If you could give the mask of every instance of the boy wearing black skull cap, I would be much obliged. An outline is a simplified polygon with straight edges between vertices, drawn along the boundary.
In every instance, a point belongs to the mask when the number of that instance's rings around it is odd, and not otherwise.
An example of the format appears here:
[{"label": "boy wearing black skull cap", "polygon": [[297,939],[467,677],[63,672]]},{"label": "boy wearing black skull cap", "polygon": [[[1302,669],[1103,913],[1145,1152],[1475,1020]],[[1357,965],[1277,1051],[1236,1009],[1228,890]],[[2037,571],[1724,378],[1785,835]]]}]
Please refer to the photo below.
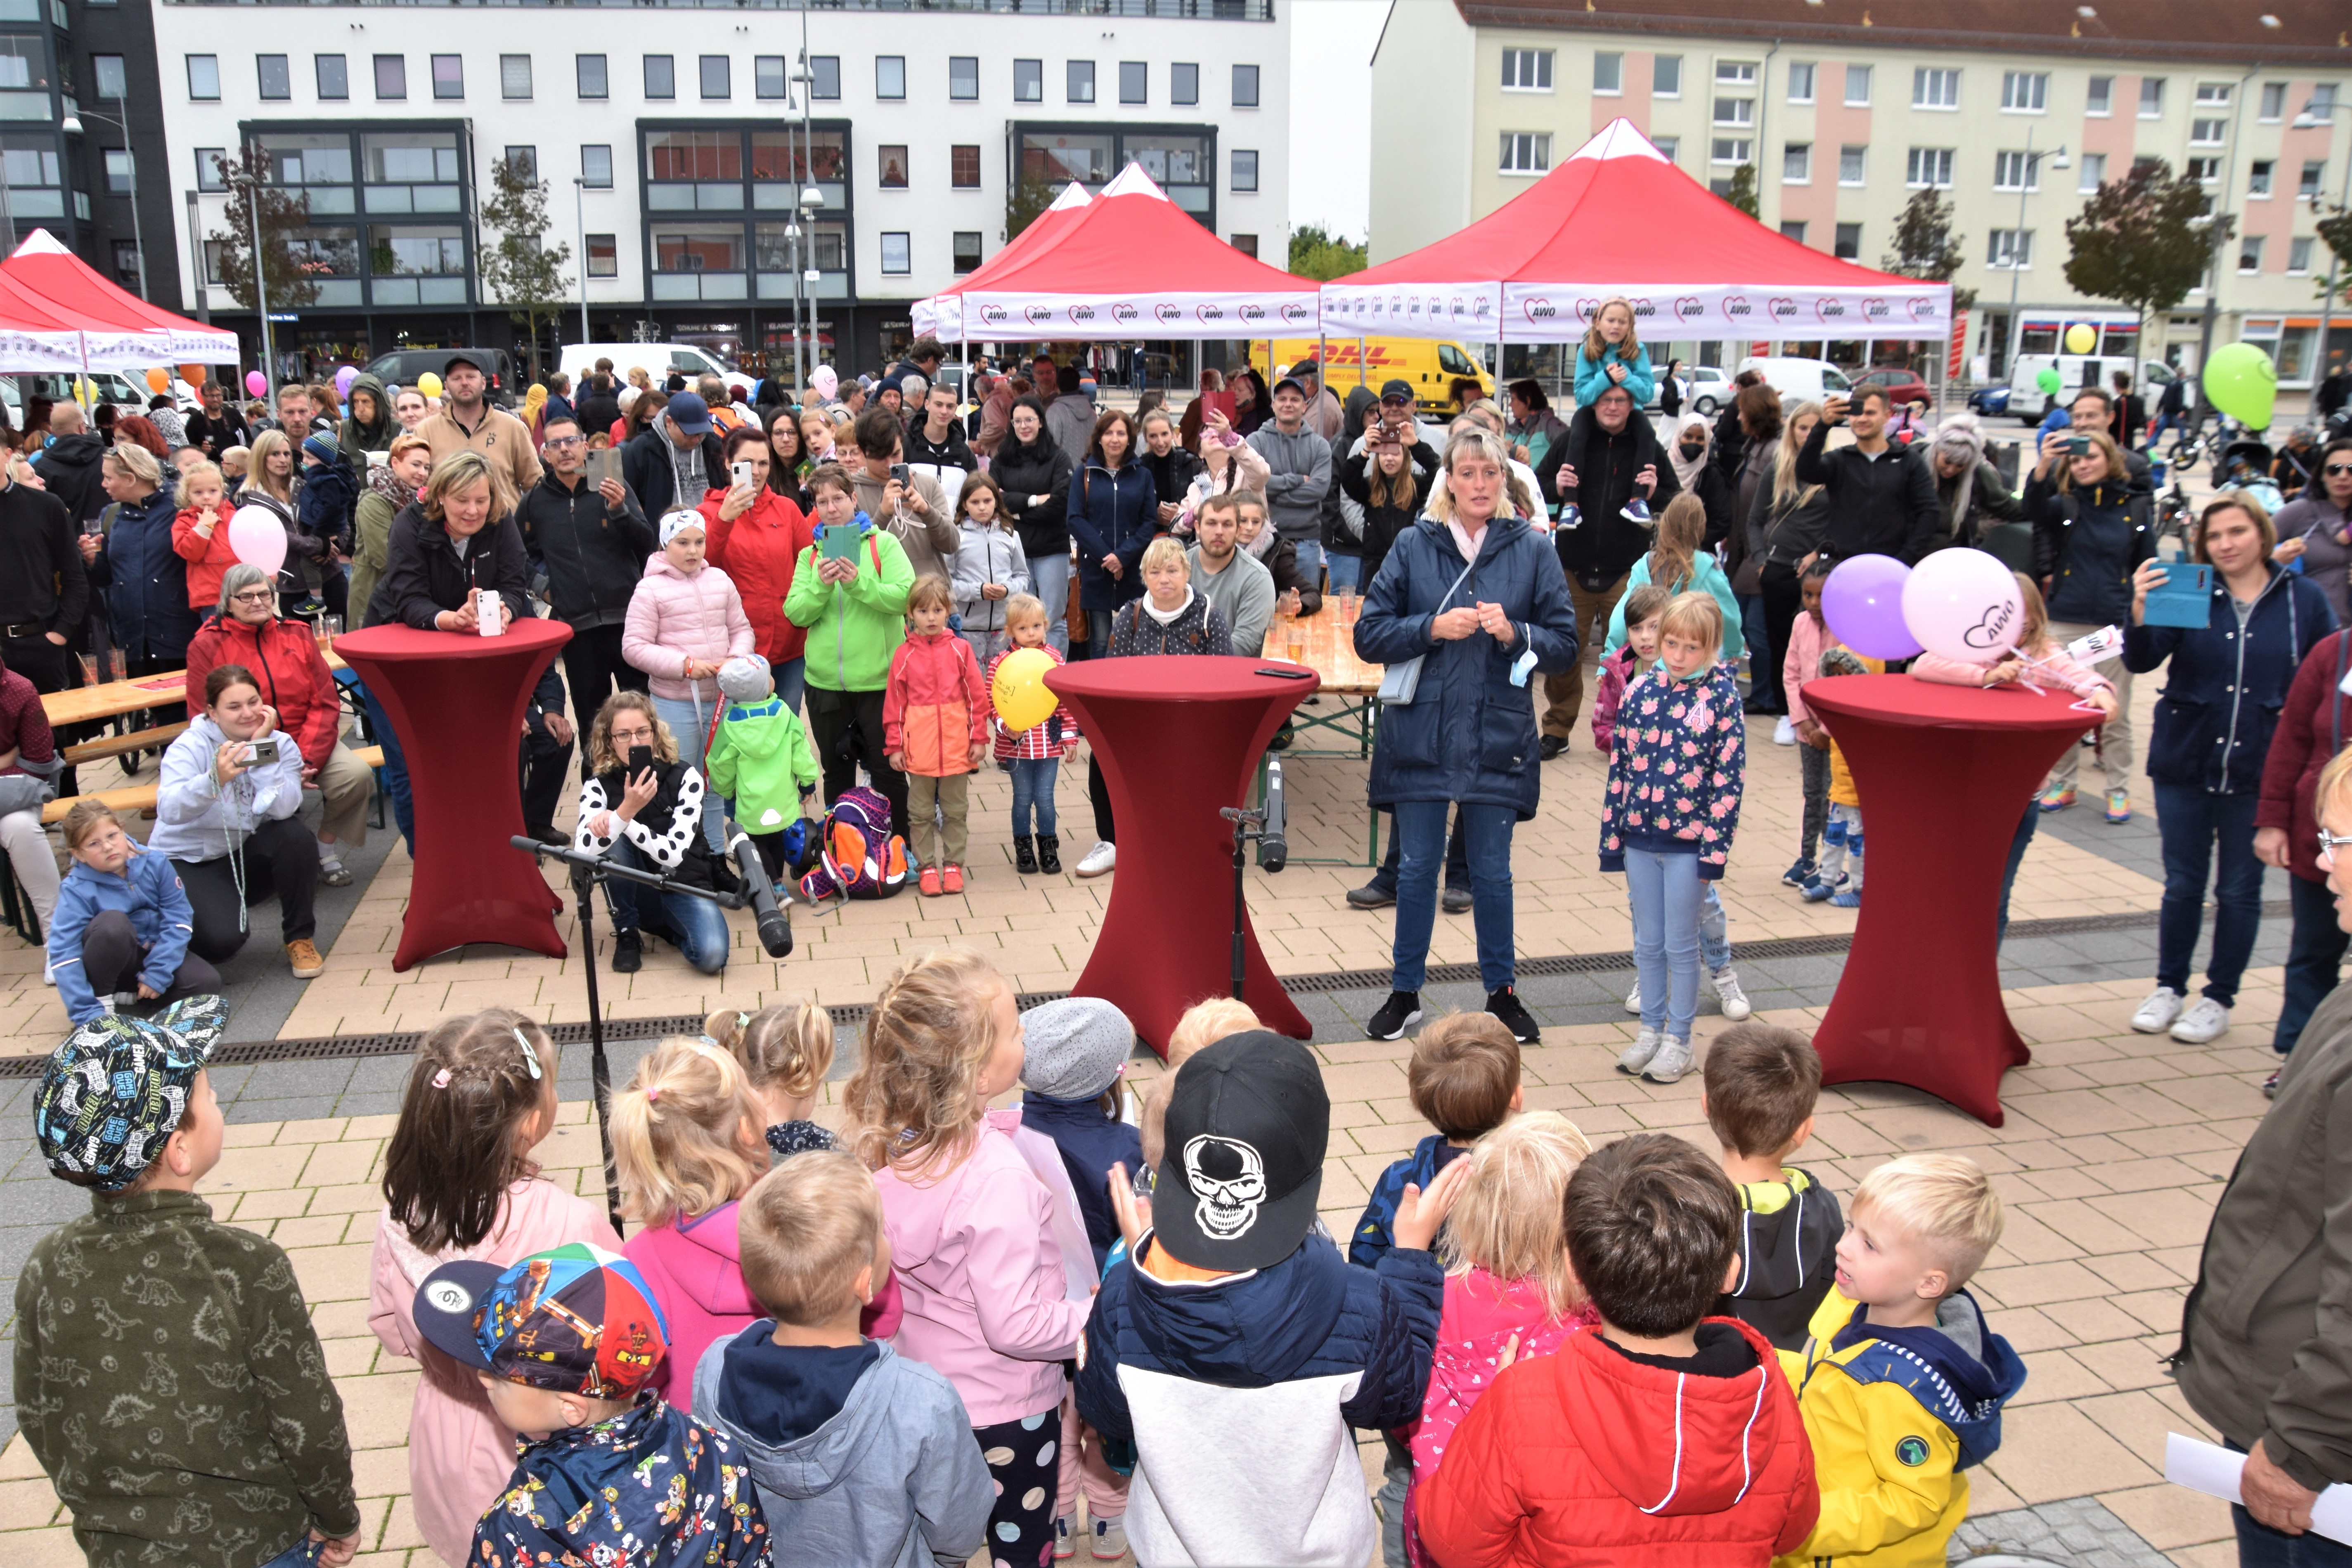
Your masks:
[{"label": "boy wearing black skull cap", "polygon": [[[1106,1274],[1080,1347],[1077,1414],[1107,1437],[1132,1439],[1138,1452],[1125,1525],[1139,1561],[1213,1563],[1365,1562],[1378,1533],[1350,1428],[1399,1426],[1420,1414],[1442,1305],[1444,1272],[1428,1249],[1469,1167],[1459,1161],[1425,1193],[1410,1186],[1397,1207],[1392,1248],[1373,1270],[1350,1267],[1315,1222],[1330,1109],[1316,1060],[1301,1045],[1264,1030],[1223,1038],[1187,1060],[1175,1076],[1150,1229],[1136,1224],[1130,1255]],[[1123,1224],[1135,1221],[1131,1198],[1113,1184]]]}]

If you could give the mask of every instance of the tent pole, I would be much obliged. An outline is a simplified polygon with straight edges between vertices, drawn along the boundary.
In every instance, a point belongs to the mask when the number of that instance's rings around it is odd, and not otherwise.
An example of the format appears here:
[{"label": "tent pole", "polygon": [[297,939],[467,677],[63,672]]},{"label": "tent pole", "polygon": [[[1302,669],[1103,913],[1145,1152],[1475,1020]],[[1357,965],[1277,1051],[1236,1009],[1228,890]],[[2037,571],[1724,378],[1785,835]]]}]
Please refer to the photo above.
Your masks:
[{"label": "tent pole", "polygon": [[1359,351],[1359,384],[1360,388],[1368,385],[1367,345],[1365,338],[1360,335],[1356,341]]}]

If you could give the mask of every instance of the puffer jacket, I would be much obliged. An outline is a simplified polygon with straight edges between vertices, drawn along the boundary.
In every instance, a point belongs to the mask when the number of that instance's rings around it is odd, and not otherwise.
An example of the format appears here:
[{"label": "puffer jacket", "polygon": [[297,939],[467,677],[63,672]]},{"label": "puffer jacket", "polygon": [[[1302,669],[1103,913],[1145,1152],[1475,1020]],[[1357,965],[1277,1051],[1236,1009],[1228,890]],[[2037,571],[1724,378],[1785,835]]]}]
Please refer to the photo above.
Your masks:
[{"label": "puffer jacket", "polygon": [[708,563],[689,576],[672,564],[664,553],[649,556],[624,622],[623,658],[633,667],[648,672],[654,696],[679,700],[698,698],[707,708],[715,708],[720,699],[715,676],[688,680],[683,672],[688,657],[715,665],[732,656],[753,651],[753,630],[734,584],[723,570]]},{"label": "puffer jacket", "polygon": [[[1125,1526],[1142,1563],[1363,1563],[1375,1554],[1375,1529],[1351,1428],[1391,1429],[1411,1423],[1422,1411],[1442,1305],[1444,1272],[1428,1251],[1392,1251],[1372,1269],[1351,1268],[1326,1237],[1309,1234],[1292,1255],[1270,1268],[1202,1280],[1147,1237],[1136,1257],[1113,1264],[1096,1295],[1075,1390],[1079,1417],[1107,1438],[1134,1441],[1139,1452]],[[1241,1497],[1283,1500],[1284,1506],[1235,1507]]]},{"label": "puffer jacket", "polygon": [[1422,1542],[1445,1568],[1623,1568],[1633,1564],[1698,1568],[1759,1568],[1770,1555],[1800,1546],[1814,1526],[1821,1502],[1807,1431],[1768,1341],[1735,1320],[1709,1318],[1698,1326],[1699,1350],[1725,1373],[1687,1373],[1635,1362],[1596,1332],[1570,1333],[1554,1354],[1517,1362],[1496,1377],[1459,1425],[1436,1475],[1414,1489]]},{"label": "puffer jacket", "polygon": [[[584,478],[576,488],[566,485],[551,467],[519,501],[514,515],[527,552],[545,566],[548,595],[555,617],[579,631],[622,623],[643,573],[646,559],[658,549],[657,535],[625,487],[623,504],[616,511]],[[360,516],[365,521],[372,508],[368,498],[362,498]],[[715,531],[710,559],[718,565]]]},{"label": "puffer jacket", "polygon": [[70,861],[58,895],[47,937],[47,961],[69,1022],[79,1025],[105,1013],[82,963],[81,944],[91,921],[109,910],[126,913],[145,955],[139,978],[160,995],[167,992],[184,957],[194,931],[192,908],[178,875],[167,856],[134,843],[131,857],[121,875],[98,871],[79,860]]},{"label": "puffer jacket", "polygon": [[862,511],[848,524],[860,531],[856,578],[845,584],[824,584],[817,574],[817,546],[812,545],[799,559],[784,606],[788,618],[809,632],[805,647],[807,685],[830,691],[876,691],[886,688],[892,657],[905,635],[907,605],[915,575],[902,545],[886,530],[876,529]]},{"label": "puffer jacket", "polygon": [[242,850],[243,841],[264,822],[292,817],[300,807],[302,756],[291,735],[280,729],[263,738],[278,742],[278,760],[245,771],[223,786],[214,773],[218,752],[229,738],[206,712],[197,711],[186,730],[167,747],[160,763],[156,807],[159,819],[148,840],[149,848],[181,862],[209,862]]},{"label": "puffer jacket", "polygon": [[[1073,469],[1070,460],[1049,435],[1041,430],[1038,440],[1024,447],[1008,433],[991,463],[990,473],[1004,489],[1003,510],[1019,532],[1024,555],[1034,558],[1068,555],[1070,542],[1066,515]],[[1029,502],[1033,494],[1046,498],[1033,507]]]},{"label": "puffer jacket", "polygon": [[160,489],[140,502],[117,504],[100,552],[87,570],[89,584],[108,589],[106,599],[116,644],[130,658],[182,661],[197,621],[189,601],[185,561],[176,551],[173,538],[176,513],[172,494]]},{"label": "puffer jacket", "polygon": [[[1388,563],[1368,591],[1353,637],[1359,658],[1386,666],[1425,655],[1414,703],[1385,707],[1369,777],[1370,804],[1442,800],[1511,805],[1521,822],[1534,816],[1539,797],[1537,724],[1528,686],[1513,681],[1513,668],[1533,646],[1537,673],[1566,669],[1578,656],[1578,626],[1565,575],[1549,543],[1522,519],[1498,519],[1491,523],[1474,567],[1465,578],[1463,558],[1447,524],[1424,517],[1392,545]],[[1460,640],[1435,640],[1428,629],[1439,610],[1496,603],[1519,632],[1507,647],[1481,631]]]},{"label": "puffer jacket", "polygon": [[[187,597],[191,610],[202,616],[217,609],[222,580],[228,568],[239,563],[229,541],[229,521],[236,509],[225,496],[209,515],[192,507],[175,513],[171,539],[173,550],[186,562]],[[197,531],[208,520],[211,524],[209,536]]]},{"label": "puffer jacket", "polygon": [[2021,509],[2033,528],[2035,575],[2050,584],[2046,605],[2050,620],[2095,626],[2125,622],[2129,616],[2133,595],[2132,581],[2138,565],[2157,554],[2152,498],[2131,491],[2126,483],[2108,482],[2062,491],[2047,478],[2031,477],[2025,486]]},{"label": "puffer jacket", "polygon": [[1410,1155],[1391,1163],[1382,1173],[1348,1243],[1347,1255],[1352,1266],[1372,1268],[1392,1250],[1395,1215],[1408,1184],[1428,1192],[1444,1169],[1469,1150],[1453,1144],[1441,1133],[1433,1133],[1419,1142]]},{"label": "puffer jacket", "polygon": [[305,556],[305,574],[328,559],[333,550],[340,547],[347,552],[352,542],[354,510],[361,490],[359,479],[339,459],[330,462],[306,462],[296,496],[299,528],[289,538],[289,570],[293,563],[291,556],[301,552],[300,540],[315,540],[318,546]]},{"label": "puffer jacket", "polygon": [[[967,517],[960,526],[960,543],[952,561],[952,590],[964,632],[994,632],[1003,629],[1006,608],[1012,596],[1032,591],[1026,552],[1019,535],[1000,522],[981,527]],[[1009,590],[1004,598],[988,599],[981,593],[983,585],[1002,585]]]},{"label": "puffer jacket", "polygon": [[[1130,458],[1114,471],[1092,456],[1069,481],[1066,521],[1078,546],[1081,607],[1088,611],[1111,611],[1145,595],[1139,563],[1146,545],[1162,530],[1157,515],[1158,493],[1148,468]],[[1121,562],[1122,574],[1115,579],[1104,566],[1105,558],[1114,555]]]},{"label": "puffer jacket", "polygon": [[2157,703],[2146,769],[2155,782],[2197,786],[2211,794],[2257,794],[2273,731],[2296,672],[2314,647],[2335,628],[2325,595],[2312,580],[2270,563],[2270,579],[2258,596],[2242,637],[2228,588],[2216,574],[2208,626],[2200,628],[2130,626],[2125,631],[2124,661],[2130,672],[2147,675],[2170,659],[2167,683]]},{"label": "puffer jacket", "polygon": [[264,700],[278,711],[279,727],[297,739],[304,767],[322,767],[340,733],[341,699],[309,622],[274,617],[257,626],[215,614],[206,619],[188,646],[186,692],[191,713],[204,710],[205,679],[215,667],[226,664],[241,665],[256,676]]},{"label": "puffer jacket", "polygon": [[709,564],[722,568],[735,584],[754,634],[756,649],[773,665],[803,657],[806,631],[792,623],[783,612],[800,553],[814,542],[814,522],[795,502],[769,489],[761,489],[749,510],[730,521],[719,515],[728,490],[716,489],[706,495],[698,508],[706,520]]},{"label": "puffer jacket", "polygon": [[974,772],[969,748],[986,744],[991,702],[970,644],[957,634],[943,631],[935,635],[909,634],[893,656],[883,710],[887,752],[900,755],[903,772],[927,777],[950,777]]},{"label": "puffer jacket", "polygon": [[2352,698],[2343,688],[2352,674],[2352,632],[2339,630],[2318,642],[2298,668],[2273,732],[2263,767],[2255,825],[2286,831],[2290,871],[2306,882],[2318,883],[2326,879],[2316,861],[2315,793],[2320,772],[2352,735]]}]

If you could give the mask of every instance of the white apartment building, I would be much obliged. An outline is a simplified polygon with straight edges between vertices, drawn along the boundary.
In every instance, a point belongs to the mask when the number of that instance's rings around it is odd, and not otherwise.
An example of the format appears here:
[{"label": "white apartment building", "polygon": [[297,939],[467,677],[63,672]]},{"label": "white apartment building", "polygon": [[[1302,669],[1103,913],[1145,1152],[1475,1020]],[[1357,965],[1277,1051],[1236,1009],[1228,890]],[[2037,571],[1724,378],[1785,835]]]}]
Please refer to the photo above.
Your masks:
[{"label": "white apartment building", "polygon": [[[551,186],[549,243],[566,242],[585,263],[591,340],[693,341],[754,372],[774,353],[788,365],[796,289],[809,300],[820,346],[845,369],[884,365],[909,338],[910,306],[991,258],[1004,244],[1009,190],[1024,178],[1051,190],[1074,178],[1097,189],[1136,162],[1215,234],[1279,261],[1287,247],[1288,26],[1275,0],[833,0],[817,7],[211,3],[165,0],[154,7],[169,168],[182,200],[175,253],[191,289],[202,239],[225,226],[217,153],[248,144],[265,151],[275,181],[309,196],[310,226],[300,243],[320,299],[274,327],[277,347],[316,363],[360,361],[398,346],[508,342],[514,332],[477,279],[478,212],[499,159],[527,154]],[[254,314],[233,300],[213,275],[205,280],[214,318],[257,337]],[[823,198],[795,237],[796,205],[812,187]],[[578,338],[576,313],[556,330],[561,342]],[[805,50],[808,92],[794,80]]]},{"label": "white apartment building", "polygon": [[[1370,243],[1375,263],[1408,252],[1502,206],[1613,118],[1628,118],[1690,174],[1725,194],[1739,165],[1755,168],[1760,220],[1821,250],[1881,267],[1906,203],[1921,188],[1946,194],[1966,263],[1953,281],[1977,292],[1966,349],[1997,373],[2015,353],[2052,353],[2063,324],[2086,321],[2103,329],[2103,353],[2134,353],[2132,313],[2079,295],[2064,279],[2065,225],[2096,187],[2148,157],[2196,174],[2237,227],[2213,276],[2152,328],[2144,354],[2193,365],[2209,302],[2216,309],[2214,342],[2255,341],[2276,357],[2284,384],[2309,385],[2328,249],[2314,232],[2315,200],[2340,201],[2352,159],[2352,61],[2342,0],[2250,0],[2246,5],[1986,0],[1959,12],[1884,0],[1682,0],[1666,10],[1635,9],[1631,0],[1396,0],[1374,57],[1374,125],[1411,132],[1380,137],[1372,184]],[[2336,364],[2352,357],[2352,321],[2339,305],[2329,333]],[[1748,351],[1747,344],[1685,344],[1679,352],[1706,363]]]}]

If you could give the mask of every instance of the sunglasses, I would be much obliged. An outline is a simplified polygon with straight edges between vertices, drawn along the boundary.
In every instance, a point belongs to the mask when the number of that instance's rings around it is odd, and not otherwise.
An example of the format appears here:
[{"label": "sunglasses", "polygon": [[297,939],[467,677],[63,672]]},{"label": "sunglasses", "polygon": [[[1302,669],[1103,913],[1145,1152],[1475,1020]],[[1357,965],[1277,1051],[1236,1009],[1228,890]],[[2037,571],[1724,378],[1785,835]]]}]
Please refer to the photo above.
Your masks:
[{"label": "sunglasses", "polygon": [[2323,472],[2326,476],[2332,477],[2352,475],[2352,464],[2339,463],[2332,463],[2325,466]]}]

